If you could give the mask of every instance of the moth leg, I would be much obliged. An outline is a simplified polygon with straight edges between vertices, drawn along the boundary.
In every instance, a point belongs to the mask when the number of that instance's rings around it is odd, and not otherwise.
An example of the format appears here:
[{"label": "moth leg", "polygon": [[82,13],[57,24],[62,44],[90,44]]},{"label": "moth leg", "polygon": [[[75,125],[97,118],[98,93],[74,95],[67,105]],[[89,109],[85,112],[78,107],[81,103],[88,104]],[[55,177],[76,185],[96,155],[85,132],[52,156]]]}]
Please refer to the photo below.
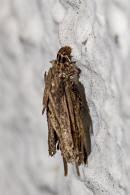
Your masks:
[{"label": "moth leg", "polygon": [[63,156],[63,158],[64,170],[64,176],[67,176],[68,172],[68,169],[67,162]]}]

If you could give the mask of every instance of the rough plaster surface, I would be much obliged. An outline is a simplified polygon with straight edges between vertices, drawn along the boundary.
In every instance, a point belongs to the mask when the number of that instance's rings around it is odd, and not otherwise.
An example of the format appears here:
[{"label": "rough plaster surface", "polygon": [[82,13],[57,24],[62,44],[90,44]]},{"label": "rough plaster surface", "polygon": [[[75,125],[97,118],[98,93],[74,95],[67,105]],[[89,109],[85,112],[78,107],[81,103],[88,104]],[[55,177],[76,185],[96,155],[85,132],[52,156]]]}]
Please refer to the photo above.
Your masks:
[{"label": "rough plaster surface", "polygon": [[[130,195],[130,189],[129,185],[130,177],[130,157],[129,153],[130,145],[129,138],[130,140],[130,75],[129,58],[130,39],[128,35],[130,31],[128,20],[130,17],[128,0],[111,0],[107,1],[103,0],[47,0],[12,0],[0,0],[1,11],[0,12],[0,119],[0,195],[48,195],[52,194],[57,195],[63,194],[78,195]],[[85,87],[86,96],[88,101],[93,123],[92,146],[92,151],[89,157],[87,167],[81,166],[80,171],[82,176],[78,178],[74,167],[70,165],[69,170],[69,175],[66,179],[63,175],[63,168],[62,161],[58,153],[55,158],[48,157],[47,134],[47,128],[46,117],[41,117],[42,103],[42,97],[44,84],[43,77],[44,71],[49,69],[50,66],[49,61],[55,58],[57,51],[61,45],[70,45],[73,49],[73,55],[82,71],[80,79]]]}]

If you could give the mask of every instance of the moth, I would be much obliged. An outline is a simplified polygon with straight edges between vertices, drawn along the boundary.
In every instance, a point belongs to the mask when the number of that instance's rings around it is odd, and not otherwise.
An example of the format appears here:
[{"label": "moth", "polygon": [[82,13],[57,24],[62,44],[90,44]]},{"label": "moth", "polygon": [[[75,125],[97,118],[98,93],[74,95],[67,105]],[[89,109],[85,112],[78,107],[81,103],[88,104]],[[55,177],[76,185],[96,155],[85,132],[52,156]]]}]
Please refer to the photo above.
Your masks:
[{"label": "moth", "polygon": [[[51,156],[55,155],[56,151],[59,150],[61,151],[61,155],[63,159],[64,169],[64,173],[65,177],[68,173],[67,163],[71,163],[76,165],[77,174],[80,175],[78,167],[82,164],[86,164],[88,156],[91,150],[91,146],[89,133],[89,129],[91,125],[91,119],[88,106],[82,91],[83,86],[79,81],[79,77],[81,70],[76,66],[76,62],[72,60],[71,52],[72,50],[70,46],[65,46],[58,51],[56,60],[51,61],[52,66],[49,70],[48,74],[45,73],[44,77],[45,85],[44,93],[43,98],[43,106],[42,115],[46,109],[46,111],[48,126],[48,141],[49,155]],[[86,138],[86,134],[88,135]]]}]

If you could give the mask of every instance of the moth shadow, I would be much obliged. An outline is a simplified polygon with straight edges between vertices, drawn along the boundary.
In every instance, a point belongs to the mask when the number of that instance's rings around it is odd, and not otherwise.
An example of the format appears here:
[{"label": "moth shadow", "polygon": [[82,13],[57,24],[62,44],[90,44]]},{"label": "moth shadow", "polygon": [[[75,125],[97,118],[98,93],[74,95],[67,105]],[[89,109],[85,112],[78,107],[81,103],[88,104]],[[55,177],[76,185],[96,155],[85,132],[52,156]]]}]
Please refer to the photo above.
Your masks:
[{"label": "moth shadow", "polygon": [[82,83],[79,80],[79,91],[82,101],[81,115],[84,128],[85,132],[84,140],[85,146],[87,153],[87,157],[91,152],[91,139],[90,134],[93,133],[93,129],[92,120],[90,114],[90,112],[86,98],[85,91],[85,89]]}]

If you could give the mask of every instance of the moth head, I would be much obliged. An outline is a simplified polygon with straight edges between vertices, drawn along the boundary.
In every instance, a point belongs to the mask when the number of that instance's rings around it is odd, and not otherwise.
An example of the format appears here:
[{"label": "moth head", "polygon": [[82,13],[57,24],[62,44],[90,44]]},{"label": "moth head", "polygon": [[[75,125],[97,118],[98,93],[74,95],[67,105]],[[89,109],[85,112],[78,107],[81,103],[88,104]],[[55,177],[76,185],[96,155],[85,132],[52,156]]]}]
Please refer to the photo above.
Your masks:
[{"label": "moth head", "polygon": [[72,61],[71,60],[72,55],[71,57],[71,51],[72,51],[71,47],[67,46],[66,46],[64,47],[63,47],[58,51],[57,56],[57,61],[61,63],[64,63]]}]

